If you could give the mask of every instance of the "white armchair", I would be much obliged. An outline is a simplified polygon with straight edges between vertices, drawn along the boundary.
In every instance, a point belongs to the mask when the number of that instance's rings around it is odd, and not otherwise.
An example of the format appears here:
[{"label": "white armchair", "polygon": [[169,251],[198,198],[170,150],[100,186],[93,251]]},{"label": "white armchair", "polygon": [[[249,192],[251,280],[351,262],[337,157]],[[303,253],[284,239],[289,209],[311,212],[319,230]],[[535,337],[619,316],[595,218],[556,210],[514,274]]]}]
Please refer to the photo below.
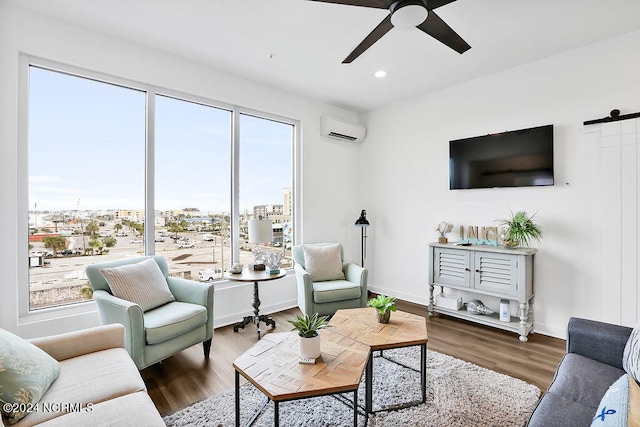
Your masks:
[{"label": "white armchair", "polygon": [[322,315],[333,315],[338,309],[357,308],[365,307],[367,302],[367,284],[368,270],[353,263],[344,261],[342,245],[334,243],[317,243],[296,246],[292,247],[292,256],[295,263],[295,269],[298,291],[298,305],[302,312],[311,316],[315,313]]},{"label": "white armchair", "polygon": [[[120,323],[125,326],[125,346],[138,368],[142,369],[196,344],[202,342],[204,349],[204,357],[208,359],[214,330],[213,325],[213,305],[214,289],[212,283],[204,283],[168,276],[169,270],[166,259],[160,256],[124,259],[94,264],[86,266],[86,274],[93,289],[93,295],[97,305],[102,324]],[[170,301],[157,307],[150,309],[125,299],[115,297],[109,285],[100,270],[140,263],[151,258],[157,263],[173,297]]]}]

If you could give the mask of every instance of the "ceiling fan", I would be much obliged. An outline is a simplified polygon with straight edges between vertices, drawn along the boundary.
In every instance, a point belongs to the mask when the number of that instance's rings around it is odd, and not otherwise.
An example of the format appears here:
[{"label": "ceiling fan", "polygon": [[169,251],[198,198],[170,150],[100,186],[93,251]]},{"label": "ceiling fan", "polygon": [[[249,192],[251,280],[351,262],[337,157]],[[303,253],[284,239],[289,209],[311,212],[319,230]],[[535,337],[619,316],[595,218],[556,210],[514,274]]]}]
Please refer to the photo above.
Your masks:
[{"label": "ceiling fan", "polygon": [[388,9],[390,13],[345,59],[341,63],[350,63],[358,57],[378,40],[394,27],[403,28],[415,27],[426,33],[461,54],[472,47],[465,41],[435,13],[433,10],[456,0],[311,0],[322,2],[383,9]]}]

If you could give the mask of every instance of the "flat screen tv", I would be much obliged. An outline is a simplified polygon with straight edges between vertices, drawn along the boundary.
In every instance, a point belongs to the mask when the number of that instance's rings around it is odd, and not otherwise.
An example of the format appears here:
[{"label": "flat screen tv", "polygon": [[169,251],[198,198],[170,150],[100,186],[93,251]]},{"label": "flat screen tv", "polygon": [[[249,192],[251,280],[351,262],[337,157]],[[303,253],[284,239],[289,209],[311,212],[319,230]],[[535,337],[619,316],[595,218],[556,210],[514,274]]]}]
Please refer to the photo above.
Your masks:
[{"label": "flat screen tv", "polygon": [[553,124],[532,128],[450,141],[450,189],[462,189],[508,187],[537,186],[549,186],[554,184],[553,149]]}]

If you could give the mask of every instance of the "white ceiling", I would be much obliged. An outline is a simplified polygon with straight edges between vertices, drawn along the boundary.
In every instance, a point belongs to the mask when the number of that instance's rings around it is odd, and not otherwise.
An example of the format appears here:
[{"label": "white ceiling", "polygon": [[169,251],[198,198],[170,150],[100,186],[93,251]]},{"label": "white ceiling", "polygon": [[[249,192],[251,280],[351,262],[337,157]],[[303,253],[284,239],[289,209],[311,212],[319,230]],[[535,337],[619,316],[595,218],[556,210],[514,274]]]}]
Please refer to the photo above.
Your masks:
[{"label": "white ceiling", "polygon": [[[425,93],[640,29],[640,0],[459,0],[437,9],[437,14],[473,47],[462,56],[417,29],[403,30],[393,29],[350,65],[340,63],[389,12],[385,10],[299,0],[6,0],[51,16],[158,49],[245,77],[359,112],[370,110],[418,94]],[[381,68],[389,74],[380,80],[372,74]]]}]

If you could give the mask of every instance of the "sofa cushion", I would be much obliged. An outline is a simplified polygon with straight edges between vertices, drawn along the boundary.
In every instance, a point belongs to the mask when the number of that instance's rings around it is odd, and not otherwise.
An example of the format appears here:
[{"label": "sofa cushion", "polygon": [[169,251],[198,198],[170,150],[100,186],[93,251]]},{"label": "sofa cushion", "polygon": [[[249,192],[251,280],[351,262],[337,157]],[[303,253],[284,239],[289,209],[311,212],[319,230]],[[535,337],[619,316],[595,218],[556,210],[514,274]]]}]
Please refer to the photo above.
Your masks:
[{"label": "sofa cushion", "polygon": [[[15,423],[28,414],[33,405],[37,404],[59,375],[60,369],[60,364],[43,350],[15,335],[7,331],[0,329],[0,402],[2,406],[1,414],[6,417],[6,421],[10,425]],[[16,404],[15,410],[8,410],[6,404]]]},{"label": "sofa cushion", "polygon": [[107,282],[114,296],[138,304],[144,312],[169,302],[176,301],[173,295],[170,291],[166,279],[155,260],[150,258],[138,263],[124,265],[116,267],[99,269]]},{"label": "sofa cushion", "polygon": [[160,426],[166,426],[150,398],[146,392],[137,392],[128,394],[109,400],[91,406],[90,412],[72,412],[54,419],[45,424],[46,427],[65,427],[72,426],[95,427],[117,427],[130,425],[135,421],[135,425],[147,427]]},{"label": "sofa cushion", "polygon": [[526,426],[529,427],[556,427],[579,426],[588,426],[592,421],[595,409],[574,401],[564,396],[547,392],[539,402]]},{"label": "sofa cushion", "polygon": [[[61,371],[58,377],[39,402],[53,406],[60,403],[79,404],[84,407],[90,403],[94,405],[128,394],[147,390],[135,364],[124,348],[114,348],[67,359],[60,362]],[[64,415],[68,412],[61,409],[61,411],[46,411],[32,412],[14,426],[19,427],[41,423]]]},{"label": "sofa cushion", "polygon": [[313,282],[313,296],[314,302],[318,304],[339,301],[361,298],[362,291],[360,285],[344,280],[332,280],[334,281]]},{"label": "sofa cushion", "polygon": [[147,344],[156,344],[184,334],[206,323],[207,321],[207,312],[206,307],[200,305],[180,302],[172,302],[146,312],[144,316],[145,339]]},{"label": "sofa cushion", "polygon": [[625,372],[615,367],[595,361],[584,356],[572,353],[568,353],[564,357],[557,370],[556,375],[548,391],[552,393],[564,396],[571,400],[578,402],[590,408],[589,414],[594,414],[602,397],[610,386]]},{"label": "sofa cushion", "polygon": [[319,245],[302,245],[304,257],[305,269],[311,276],[313,281],[316,282],[331,280],[343,280],[345,277],[342,268],[341,250],[339,242],[335,244]]},{"label": "sofa cushion", "polygon": [[630,376],[634,378],[636,382],[640,382],[640,323],[632,331],[624,349],[623,358],[623,368]]}]

